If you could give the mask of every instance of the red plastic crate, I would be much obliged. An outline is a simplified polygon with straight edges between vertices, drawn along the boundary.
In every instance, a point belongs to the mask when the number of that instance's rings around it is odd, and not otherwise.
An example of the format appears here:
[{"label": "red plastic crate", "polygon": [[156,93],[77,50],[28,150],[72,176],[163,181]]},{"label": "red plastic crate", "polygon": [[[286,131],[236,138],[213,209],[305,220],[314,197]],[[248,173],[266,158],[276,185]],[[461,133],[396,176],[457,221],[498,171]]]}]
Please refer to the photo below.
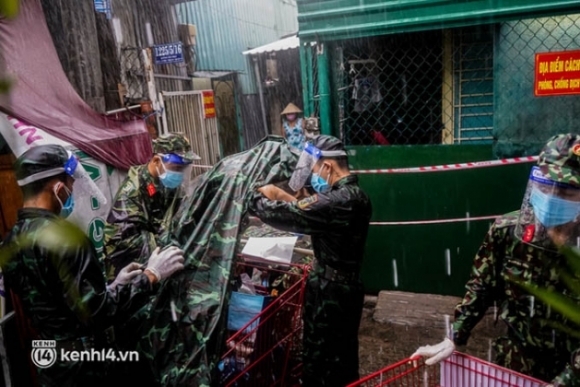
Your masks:
[{"label": "red plastic crate", "polygon": [[384,386],[395,387],[494,387],[544,387],[547,383],[465,354],[455,352],[451,357],[441,362],[439,366],[426,366],[422,357],[409,358],[387,367],[347,386],[348,387],[380,387]]}]

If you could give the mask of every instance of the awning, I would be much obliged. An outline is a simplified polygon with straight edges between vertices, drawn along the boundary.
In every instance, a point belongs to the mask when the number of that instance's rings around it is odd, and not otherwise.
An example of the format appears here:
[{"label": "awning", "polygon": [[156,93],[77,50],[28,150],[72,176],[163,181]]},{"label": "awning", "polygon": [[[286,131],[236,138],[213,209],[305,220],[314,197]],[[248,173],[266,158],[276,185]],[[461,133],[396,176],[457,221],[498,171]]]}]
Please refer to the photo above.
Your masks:
[{"label": "awning", "polygon": [[228,71],[197,71],[193,73],[193,76],[197,78],[220,78],[228,76],[234,72]]},{"label": "awning", "polygon": [[244,55],[254,55],[271,52],[275,52],[285,50],[298,48],[300,43],[299,39],[297,35],[293,35],[259,47],[243,52]]},{"label": "awning", "polygon": [[20,0],[20,14],[14,20],[0,19],[0,53],[3,57],[6,71],[15,82],[9,98],[0,99],[0,110],[24,123],[43,130],[47,133],[72,145],[99,161],[117,168],[126,169],[133,165],[138,165],[147,163],[152,154],[151,140],[143,119],[126,122],[121,122],[111,119],[96,112],[84,102],[74,89],[63,70],[46,23],[40,0]]}]

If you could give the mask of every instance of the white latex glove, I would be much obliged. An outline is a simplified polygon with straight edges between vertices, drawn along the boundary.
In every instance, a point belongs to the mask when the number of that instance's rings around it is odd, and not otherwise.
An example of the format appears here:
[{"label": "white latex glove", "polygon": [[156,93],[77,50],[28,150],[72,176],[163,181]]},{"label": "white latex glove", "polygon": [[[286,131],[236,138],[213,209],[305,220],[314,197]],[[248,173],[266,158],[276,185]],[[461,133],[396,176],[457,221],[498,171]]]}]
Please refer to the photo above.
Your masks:
[{"label": "white latex glove", "polygon": [[133,278],[139,275],[143,272],[139,263],[134,262],[121,269],[114,281],[108,286],[113,287],[120,285],[125,285],[131,282]]},{"label": "white latex glove", "polygon": [[432,346],[430,345],[423,346],[417,349],[417,351],[410,357],[421,356],[428,357],[424,364],[431,365],[436,364],[439,362],[448,358],[454,353],[455,347],[453,341],[447,338],[438,344]]},{"label": "white latex glove", "polygon": [[180,249],[174,246],[172,246],[160,252],[160,247],[158,247],[154,250],[149,259],[146,270],[150,272],[156,277],[157,281],[160,281],[170,276],[174,273],[184,268],[184,252]]}]

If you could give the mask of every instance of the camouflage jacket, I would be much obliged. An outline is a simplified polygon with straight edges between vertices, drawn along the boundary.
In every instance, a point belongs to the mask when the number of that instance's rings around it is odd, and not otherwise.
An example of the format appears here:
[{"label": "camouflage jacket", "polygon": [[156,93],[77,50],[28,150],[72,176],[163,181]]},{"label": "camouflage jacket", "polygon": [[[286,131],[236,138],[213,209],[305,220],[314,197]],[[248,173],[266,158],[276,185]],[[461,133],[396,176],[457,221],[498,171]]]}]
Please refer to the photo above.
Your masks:
[{"label": "camouflage jacket", "polygon": [[131,168],[127,177],[117,192],[114,202],[107,219],[107,224],[105,228],[105,258],[107,275],[111,281],[121,269],[131,262],[139,262],[144,263],[158,244],[158,236],[165,227],[167,219],[171,218],[174,209],[178,207],[180,201],[175,190],[165,189],[160,183],[155,181],[147,169],[146,165]]},{"label": "camouflage jacket", "polygon": [[26,208],[19,211],[18,220],[3,244],[2,270],[4,274],[6,287],[17,295],[21,301],[24,313],[31,321],[32,325],[40,339],[53,340],[67,340],[93,336],[101,332],[131,314],[148,300],[153,288],[145,275],[141,274],[128,285],[111,288],[107,287],[101,263],[91,242],[79,228],[48,211],[41,209]]},{"label": "camouflage jacket", "polygon": [[553,387],[575,387],[580,386],[580,350],[576,350],[576,351],[572,353],[570,363],[567,365],[565,370],[552,381]]},{"label": "camouflage jacket", "polygon": [[350,175],[335,183],[327,193],[315,194],[299,201],[292,202],[272,201],[257,193],[250,204],[249,211],[266,223],[281,230],[307,234],[311,235],[314,254],[321,264],[328,265],[334,269],[359,273],[361,267],[365,243],[372,211],[370,200],[358,185],[358,176]]},{"label": "camouflage jacket", "polygon": [[580,304],[560,279],[557,267],[565,262],[565,258],[554,250],[542,249],[523,242],[514,236],[514,231],[519,215],[519,210],[505,215],[497,219],[488,232],[476,255],[470,278],[466,285],[467,292],[455,310],[455,321],[453,325],[454,341],[457,345],[465,345],[473,328],[482,319],[488,307],[496,305],[498,309],[498,317],[507,324],[509,336],[526,346],[541,349],[554,349],[561,353],[572,353],[578,346],[579,342],[560,330],[553,328],[547,321],[566,326],[570,323],[561,315],[517,285],[518,281],[558,292]]}]

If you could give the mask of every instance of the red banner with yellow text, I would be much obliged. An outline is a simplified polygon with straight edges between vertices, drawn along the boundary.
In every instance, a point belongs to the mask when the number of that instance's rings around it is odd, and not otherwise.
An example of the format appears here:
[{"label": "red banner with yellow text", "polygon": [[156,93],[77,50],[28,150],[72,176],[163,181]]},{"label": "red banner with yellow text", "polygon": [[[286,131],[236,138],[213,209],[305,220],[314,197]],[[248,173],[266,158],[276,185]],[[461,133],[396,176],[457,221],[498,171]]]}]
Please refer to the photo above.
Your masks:
[{"label": "red banner with yellow text", "polygon": [[534,96],[554,96],[563,95],[580,94],[580,50],[568,51],[544,53],[537,53],[535,59],[535,71]]},{"label": "red banner with yellow text", "polygon": [[216,117],[215,102],[214,95],[213,91],[204,91],[202,92],[203,98],[204,119],[205,118],[212,118]]}]

